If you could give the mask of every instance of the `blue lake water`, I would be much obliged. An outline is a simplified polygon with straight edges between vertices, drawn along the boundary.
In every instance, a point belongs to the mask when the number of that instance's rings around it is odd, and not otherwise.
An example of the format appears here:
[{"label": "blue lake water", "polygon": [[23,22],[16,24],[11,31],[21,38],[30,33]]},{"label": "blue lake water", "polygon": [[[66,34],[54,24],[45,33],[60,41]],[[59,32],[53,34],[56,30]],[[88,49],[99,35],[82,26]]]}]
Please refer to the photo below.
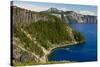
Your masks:
[{"label": "blue lake water", "polygon": [[80,32],[85,38],[85,43],[80,44],[71,46],[61,47],[63,48],[58,48],[54,49],[48,57],[49,61],[62,61],[66,60],[73,61],[81,62],[88,61],[96,61],[97,59],[97,24],[71,24],[70,26],[74,29]]}]

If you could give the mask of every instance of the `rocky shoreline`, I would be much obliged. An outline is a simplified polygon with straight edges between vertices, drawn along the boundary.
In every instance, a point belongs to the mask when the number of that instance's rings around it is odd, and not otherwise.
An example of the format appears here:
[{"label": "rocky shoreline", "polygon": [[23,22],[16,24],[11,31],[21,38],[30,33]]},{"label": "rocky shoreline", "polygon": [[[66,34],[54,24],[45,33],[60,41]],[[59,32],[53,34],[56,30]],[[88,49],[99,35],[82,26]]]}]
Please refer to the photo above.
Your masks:
[{"label": "rocky shoreline", "polygon": [[[46,60],[45,64],[46,63],[51,61],[48,61],[48,56],[51,52],[52,53],[53,50],[59,48],[67,46],[74,45],[78,44],[78,42],[74,42],[72,43],[66,44],[61,46],[60,44],[60,46],[56,46],[49,49],[47,54],[46,52],[45,55],[46,53],[45,57],[46,55],[46,59],[44,60]],[[70,61],[65,61],[68,62],[72,62]],[[63,62],[63,61],[62,60],[62,62]],[[58,63],[59,63],[59,62],[58,61]]]}]

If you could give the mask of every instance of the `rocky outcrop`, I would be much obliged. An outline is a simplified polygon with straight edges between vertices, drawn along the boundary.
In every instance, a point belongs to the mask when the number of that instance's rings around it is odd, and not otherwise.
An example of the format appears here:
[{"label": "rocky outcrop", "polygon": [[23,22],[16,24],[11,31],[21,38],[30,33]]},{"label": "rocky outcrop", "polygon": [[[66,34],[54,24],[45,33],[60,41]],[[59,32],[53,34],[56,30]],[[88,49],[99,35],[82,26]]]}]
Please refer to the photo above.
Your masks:
[{"label": "rocky outcrop", "polygon": [[64,16],[65,18],[66,19],[70,22],[68,23],[97,23],[97,16],[85,15],[79,14],[73,11],[66,11],[64,15],[66,16]]},{"label": "rocky outcrop", "polygon": [[[73,11],[67,11],[65,12],[65,17],[69,20],[69,24],[72,21],[72,22],[80,23],[83,22],[82,17],[84,16]],[[72,20],[73,20],[73,21]]]},{"label": "rocky outcrop", "polygon": [[83,19],[83,23],[97,23],[97,16],[85,15],[81,18]]},{"label": "rocky outcrop", "polygon": [[49,13],[48,12],[53,14],[51,15],[54,15],[60,18],[66,22],[73,23],[97,23],[97,16],[88,15],[84,15],[77,13],[73,11],[67,11],[59,10],[56,8],[51,8],[46,11],[42,11],[45,13]]},{"label": "rocky outcrop", "polygon": [[27,23],[28,24],[29,23],[36,22],[40,20],[49,21],[47,20],[52,20],[53,22],[54,19],[52,17],[50,18],[44,14],[43,14],[36,12],[24,9],[25,8],[20,8],[15,6],[11,6],[12,12],[13,16],[12,14],[12,19],[14,22],[14,23],[22,25],[21,24]]},{"label": "rocky outcrop", "polygon": [[[97,16],[92,16],[92,15],[82,15],[82,14],[79,14],[73,11],[66,11],[65,13],[66,13],[66,18],[69,20],[69,24],[71,21],[76,23],[97,23]],[[73,21],[72,20],[73,20]]]},{"label": "rocky outcrop", "polygon": [[49,8],[49,9],[45,11],[41,11],[45,13],[47,12],[54,13],[59,13],[63,12],[63,10],[59,10],[56,8]]}]

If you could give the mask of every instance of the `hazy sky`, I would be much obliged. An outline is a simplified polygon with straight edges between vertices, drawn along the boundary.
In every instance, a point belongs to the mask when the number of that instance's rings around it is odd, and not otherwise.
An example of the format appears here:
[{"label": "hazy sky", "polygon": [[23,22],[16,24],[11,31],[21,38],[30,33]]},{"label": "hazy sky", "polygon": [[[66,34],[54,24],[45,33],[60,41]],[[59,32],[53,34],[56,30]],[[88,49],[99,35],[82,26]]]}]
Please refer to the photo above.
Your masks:
[{"label": "hazy sky", "polygon": [[97,15],[97,7],[95,6],[83,5],[79,5],[65,4],[51,3],[35,2],[27,1],[14,1],[13,4],[20,7],[28,9],[34,11],[39,11],[37,12],[46,10],[50,8],[57,8],[61,10],[68,11],[73,11],[83,14],[88,15],[86,14],[91,15]]}]

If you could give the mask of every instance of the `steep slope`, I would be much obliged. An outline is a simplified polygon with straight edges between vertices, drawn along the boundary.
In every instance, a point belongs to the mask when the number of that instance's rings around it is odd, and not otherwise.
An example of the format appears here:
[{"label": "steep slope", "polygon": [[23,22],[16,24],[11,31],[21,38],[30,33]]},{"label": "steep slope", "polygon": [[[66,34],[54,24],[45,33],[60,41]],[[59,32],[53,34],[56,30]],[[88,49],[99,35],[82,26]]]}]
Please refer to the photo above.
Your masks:
[{"label": "steep slope", "polygon": [[85,15],[79,14],[73,11],[66,11],[65,14],[65,18],[69,20],[69,22],[70,22],[74,23],[72,22],[79,23],[97,23],[97,17],[95,16],[89,15]]},{"label": "steep slope", "polygon": [[81,43],[84,42],[84,38],[80,33],[75,31],[68,26],[68,24],[67,24],[57,17],[56,16],[42,13],[33,12],[28,10],[13,6],[11,6],[12,11],[13,15],[12,13],[13,25],[13,33],[12,31],[13,37],[13,43],[12,41],[13,47],[13,63],[14,65],[18,65],[20,64],[25,65],[29,63],[30,64],[35,64],[46,63],[48,62],[48,58],[47,56],[50,52],[52,49],[63,46],[72,45],[77,43]]},{"label": "steep slope", "polygon": [[79,12],[71,11],[67,11],[59,10],[56,8],[49,8],[48,10],[44,11],[41,12],[46,13],[51,13],[51,14],[56,16],[62,19],[62,15],[64,19],[65,17],[65,20],[68,24],[68,22],[71,23],[97,23],[97,16],[88,15],[84,15],[77,13]]},{"label": "steep slope", "polygon": [[54,21],[54,19],[53,18],[49,16],[49,17],[44,14],[38,13],[39,12],[34,12],[29,10],[23,9],[25,8],[20,8],[15,6],[11,6],[12,10],[12,14],[13,14],[12,20],[14,21],[14,24],[20,25],[24,25],[24,23],[27,24],[34,22],[36,22],[40,20],[49,21],[50,20]]}]

